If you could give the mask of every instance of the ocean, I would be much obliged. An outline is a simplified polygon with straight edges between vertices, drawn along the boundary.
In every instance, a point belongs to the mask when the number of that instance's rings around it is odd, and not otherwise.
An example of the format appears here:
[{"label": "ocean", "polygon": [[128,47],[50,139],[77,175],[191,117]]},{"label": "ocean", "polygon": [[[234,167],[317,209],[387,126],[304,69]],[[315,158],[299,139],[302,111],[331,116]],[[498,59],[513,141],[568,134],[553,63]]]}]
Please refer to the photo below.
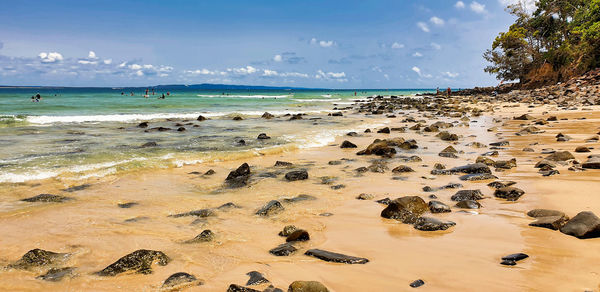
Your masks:
[{"label": "ocean", "polygon": [[[140,169],[178,167],[187,164],[234,159],[326,145],[345,132],[379,126],[377,118],[347,114],[343,117],[327,118],[327,114],[352,104],[354,100],[376,95],[392,95],[407,96],[432,90],[205,90],[173,88],[162,88],[146,98],[144,89],[135,88],[0,88],[0,183],[19,183],[50,178],[69,181],[100,177]],[[286,114],[306,113],[303,119],[290,121]],[[278,117],[268,120],[260,117],[266,111]],[[42,97],[39,102],[32,101],[31,96],[39,93]],[[266,133],[271,139],[256,139],[260,133]],[[148,142],[154,142],[157,146],[141,147]],[[147,129],[137,126],[143,122],[149,123]],[[199,114],[209,119],[204,121],[197,121]],[[164,100],[157,98],[168,93]],[[243,120],[232,120],[239,115]]]}]

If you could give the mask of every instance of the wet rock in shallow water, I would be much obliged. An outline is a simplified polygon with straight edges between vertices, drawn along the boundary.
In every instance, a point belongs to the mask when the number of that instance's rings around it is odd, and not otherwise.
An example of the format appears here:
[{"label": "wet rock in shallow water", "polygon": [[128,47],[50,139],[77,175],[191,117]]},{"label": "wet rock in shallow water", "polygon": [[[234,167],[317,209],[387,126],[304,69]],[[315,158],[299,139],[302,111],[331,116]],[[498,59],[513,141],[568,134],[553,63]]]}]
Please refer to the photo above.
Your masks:
[{"label": "wet rock in shallow water", "polygon": [[438,156],[448,158],[460,158],[454,153],[444,152],[440,152],[438,155]]},{"label": "wet rock in shallow water", "polygon": [[559,174],[561,173],[557,170],[552,170],[554,169],[546,170],[542,169],[538,172],[541,174],[546,177],[546,176],[550,176]]},{"label": "wet rock in shallow water", "polygon": [[284,210],[284,208],[279,201],[275,200],[273,200],[269,202],[256,212],[256,215],[263,216],[270,216],[279,213]]},{"label": "wet rock in shallow water", "polygon": [[550,161],[546,160],[544,160],[537,162],[534,166],[534,168],[538,168],[551,169],[556,167],[556,164]]},{"label": "wet rock in shallow water", "polygon": [[361,193],[360,195],[356,197],[356,199],[361,200],[371,200],[375,197],[371,194]]},{"label": "wet rock in shallow water", "polygon": [[495,181],[488,184],[486,185],[489,187],[491,187],[497,189],[514,185],[517,183],[513,181]]},{"label": "wet rock in shallow water", "polygon": [[134,202],[128,202],[126,203],[122,203],[118,204],[118,207],[121,208],[130,208],[139,204],[140,203]]},{"label": "wet rock in shallow water", "polygon": [[527,212],[527,214],[528,216],[536,218],[540,217],[557,216],[566,216],[565,213],[562,212],[557,210],[541,209],[534,209]]},{"label": "wet rock in shallow water", "polygon": [[446,230],[451,227],[455,225],[456,225],[456,223],[451,221],[446,221],[435,218],[425,217],[421,217],[419,218],[418,218],[413,226],[415,229],[423,231],[431,231]]},{"label": "wet rock in shallow water", "polygon": [[291,243],[284,243],[270,250],[269,253],[270,253],[276,256],[288,256],[298,250],[292,245],[294,244]]},{"label": "wet rock in shallow water", "polygon": [[511,260],[504,260],[499,264],[503,265],[512,266],[516,265],[516,262]]},{"label": "wet rock in shallow water", "polygon": [[285,292],[282,289],[274,287],[273,285],[270,285],[261,292]]},{"label": "wet rock in shallow water", "polygon": [[293,165],[293,163],[284,161],[276,161],[274,165],[276,167],[288,167]]},{"label": "wet rock in shallow water", "polygon": [[229,203],[226,203],[216,208],[219,210],[225,210],[233,208],[241,208],[241,207],[237,205],[232,202],[227,202]]},{"label": "wet rock in shallow water", "polygon": [[59,203],[69,201],[69,200],[73,200],[73,198],[57,195],[49,194],[41,194],[36,196],[28,198],[23,199],[20,201],[31,202],[55,202]]},{"label": "wet rock in shallow water", "polygon": [[311,249],[307,251],[306,250],[305,255],[306,255],[315,257],[325,261],[349,264],[364,264],[369,262],[369,260],[365,258],[356,257],[327,251],[318,249]]},{"label": "wet rock in shallow water", "polygon": [[212,231],[207,229],[207,230],[202,231],[201,233],[194,238],[190,240],[185,241],[185,243],[192,243],[209,242],[213,240],[214,240],[215,235],[214,234]]},{"label": "wet rock in shallow water", "polygon": [[522,151],[525,152],[535,152],[535,150],[531,148],[527,147],[525,148],[523,148]]},{"label": "wet rock in shallow water", "polygon": [[574,236],[581,239],[590,238],[600,237],[600,219],[593,213],[588,211],[584,211],[579,213],[574,217],[567,222],[560,230],[563,233],[569,235]]},{"label": "wet rock in shallow water", "polygon": [[449,206],[439,201],[433,200],[428,203],[429,209],[431,213],[442,213],[451,212],[451,210]]},{"label": "wet rock in shallow water", "polygon": [[500,142],[495,142],[488,144],[491,146],[501,147],[502,146],[508,146],[510,143],[507,141],[498,141]]},{"label": "wet rock in shallow water", "polygon": [[247,281],[246,285],[257,285],[271,282],[267,279],[260,273],[256,271],[252,271],[245,274],[247,275],[251,278]]},{"label": "wet rock in shallow water", "polygon": [[308,179],[308,172],[305,170],[300,170],[296,171],[293,171],[286,173],[285,178],[289,181],[293,181],[304,180]]},{"label": "wet rock in shallow water", "polygon": [[392,200],[389,198],[383,198],[385,199],[376,200],[375,202],[380,203],[378,204],[389,205]]},{"label": "wet rock in shallow water", "polygon": [[482,163],[486,165],[491,166],[495,165],[496,162],[492,159],[488,157],[482,156],[478,156],[476,160],[476,163]]},{"label": "wet rock in shallow water", "polygon": [[35,278],[38,279],[48,281],[57,282],[61,280],[65,277],[73,277],[74,275],[74,271],[77,269],[73,267],[65,267],[61,268],[53,268],[49,269],[46,273]]},{"label": "wet rock in shallow water", "polygon": [[478,181],[483,180],[498,179],[498,177],[488,173],[478,173],[474,174],[467,174],[459,177],[460,180],[467,181]]},{"label": "wet rock in shallow water", "polygon": [[141,249],[133,252],[121,258],[112,264],[97,273],[100,276],[114,276],[118,274],[130,271],[143,274],[148,274],[152,273],[152,264],[156,262],[158,265],[165,266],[170,262],[170,258],[160,251],[148,250]]},{"label": "wet rock in shallow water", "polygon": [[564,216],[547,216],[545,217],[537,217],[537,220],[533,222],[529,223],[529,226],[546,228],[554,230],[557,230],[564,226],[569,219],[568,217]]},{"label": "wet rock in shallow water", "polygon": [[81,184],[83,185],[72,186],[62,190],[63,191],[67,192],[71,192],[80,191],[88,188],[91,187],[91,184]]},{"label": "wet rock in shallow water", "polygon": [[301,241],[306,241],[310,240],[310,237],[308,232],[304,230],[300,229],[297,229],[287,236],[286,241],[286,242]]},{"label": "wet rock in shallow water", "polygon": [[495,162],[494,167],[496,167],[498,169],[511,169],[515,167],[517,167],[516,159],[514,158],[510,159],[512,160],[501,161],[501,160]]},{"label": "wet rock in shallow water", "polygon": [[476,163],[474,164],[470,164],[453,168],[449,170],[452,173],[463,173],[467,174],[482,173],[491,173],[491,172],[490,168],[486,165],[482,163]]},{"label": "wet rock in shallow water", "polygon": [[413,288],[417,288],[425,284],[425,282],[423,280],[419,279],[417,280],[416,280],[409,284],[409,286]]},{"label": "wet rock in shallow water", "polygon": [[265,112],[261,117],[265,119],[269,119],[274,118],[274,115],[270,114],[269,112]]},{"label": "wet rock in shallow water", "polygon": [[148,123],[147,122],[143,122],[137,125],[139,126],[136,127],[142,128],[146,128],[148,127]]},{"label": "wet rock in shallow water", "polygon": [[600,157],[596,156],[591,156],[586,162],[582,164],[582,168],[587,169],[600,169]]},{"label": "wet rock in shallow water", "polygon": [[176,130],[179,132],[181,132],[186,131],[185,127],[180,127]]},{"label": "wet rock in shallow water", "polygon": [[200,114],[196,120],[199,121],[203,121],[207,120],[207,118],[201,115]]},{"label": "wet rock in shallow water", "polygon": [[173,274],[166,279],[161,286],[161,290],[169,290],[174,289],[178,290],[187,287],[195,285],[200,285],[204,284],[194,276],[190,274],[183,272],[180,272]]},{"label": "wet rock in shallow water", "polygon": [[512,118],[515,120],[532,120],[535,118],[528,114],[523,114],[523,115],[516,117]]},{"label": "wet rock in shallow water", "polygon": [[562,151],[560,152],[556,152],[551,154],[545,158],[545,160],[554,161],[565,161],[573,159],[575,159],[575,157],[568,151]]},{"label": "wet rock in shallow water", "polygon": [[334,190],[338,190],[347,187],[343,184],[338,184],[340,185],[335,185],[329,187]]},{"label": "wet rock in shallow water", "polygon": [[577,148],[576,146],[575,152],[580,153],[582,153],[591,152],[589,148],[584,146],[578,146]]},{"label": "wet rock in shallow water", "polygon": [[444,141],[457,141],[458,139],[458,135],[449,133],[450,132],[444,131],[436,135],[436,137],[437,137]]},{"label": "wet rock in shallow water", "polygon": [[196,210],[167,216],[177,218],[190,216],[205,217],[215,216],[216,215],[214,211],[211,209],[199,209],[201,210]]},{"label": "wet rock in shallow water", "polygon": [[228,287],[227,292],[261,292],[260,290],[256,290],[251,288],[244,287],[240,285],[234,284],[232,284]]},{"label": "wet rock in shallow water", "polygon": [[403,173],[414,172],[414,170],[410,167],[406,165],[400,165],[392,170],[392,172],[397,173]]},{"label": "wet rock in shallow water", "polygon": [[382,133],[389,134],[390,132],[390,131],[389,127],[384,127],[386,128],[383,128],[377,131],[377,133]]},{"label": "wet rock in shallow water", "polygon": [[210,169],[204,173],[204,175],[209,176],[215,174],[215,171],[212,169]]},{"label": "wet rock in shallow water", "polygon": [[301,194],[297,196],[290,198],[285,198],[281,200],[285,202],[286,203],[294,203],[304,201],[309,201],[316,200],[317,198],[313,196],[305,194]]},{"label": "wet rock in shallow water", "polygon": [[517,262],[518,261],[525,259],[529,257],[527,254],[523,253],[514,253],[516,254],[512,254],[502,257],[502,260],[511,261]]},{"label": "wet rock in shallow water", "polygon": [[236,170],[230,172],[225,180],[228,185],[235,188],[238,187],[246,186],[251,173],[249,165],[246,163],[241,164]]},{"label": "wet rock in shallow water", "polygon": [[451,198],[452,201],[477,200],[483,199],[483,195],[481,191],[477,189],[475,190],[461,190],[454,194]]},{"label": "wet rock in shallow water", "polygon": [[257,137],[257,139],[262,140],[271,139],[271,137],[270,137],[265,133],[260,133]]},{"label": "wet rock in shallow water", "polygon": [[486,153],[481,154],[481,156],[490,156],[494,157],[499,155],[499,152],[494,150],[495,151],[484,152]]},{"label": "wet rock in shallow water", "polygon": [[524,191],[518,188],[514,187],[503,187],[505,188],[496,189],[495,193],[494,191],[494,196],[500,198],[506,199],[509,201],[515,201],[519,199],[524,193]]},{"label": "wet rock in shallow water", "polygon": [[364,173],[370,170],[366,167],[358,167],[360,168],[356,168],[354,171],[360,174],[360,173]]},{"label": "wet rock in shallow water", "polygon": [[433,188],[429,186],[426,186],[421,189],[425,192],[433,192],[434,190]]},{"label": "wet rock in shallow water", "polygon": [[446,148],[439,152],[442,153],[458,153],[458,152],[455,148],[451,146],[447,146]]},{"label": "wet rock in shallow water", "polygon": [[429,210],[428,204],[421,198],[417,196],[407,196],[398,198],[390,202],[386,208],[381,212],[381,217],[398,220],[404,223],[413,223],[424,213]]},{"label": "wet rock in shallow water", "polygon": [[69,257],[69,254],[52,252],[40,249],[33,249],[24,254],[19,260],[14,263],[9,265],[8,268],[23,269],[29,269],[35,267],[39,267],[43,266],[52,265],[63,262]]},{"label": "wet rock in shallow water", "polygon": [[240,121],[244,119],[240,116],[236,116],[232,118],[232,120],[236,121]]},{"label": "wet rock in shallow water", "polygon": [[288,292],[329,292],[329,291],[324,285],[319,282],[315,281],[293,281],[295,282],[291,283],[288,289]]},{"label": "wet rock in shallow water", "polygon": [[386,162],[382,161],[376,161],[372,163],[368,168],[369,171],[377,173],[385,173],[385,171],[389,169]]},{"label": "wet rock in shallow water", "polygon": [[357,145],[353,144],[353,143],[346,140],[344,141],[343,141],[340,147],[341,148],[357,148]]},{"label": "wet rock in shallow water", "polygon": [[298,229],[296,226],[292,225],[288,225],[284,227],[282,231],[280,231],[278,235],[281,236],[287,237],[288,236]]},{"label": "wet rock in shallow water", "polygon": [[434,169],[441,170],[446,169],[446,166],[443,164],[439,163],[435,163],[434,165]]},{"label": "wet rock in shallow water", "polygon": [[124,220],[124,222],[129,223],[142,221],[150,219],[150,217],[144,216],[139,216],[137,217],[131,218]]},{"label": "wet rock in shallow water", "polygon": [[156,142],[152,141],[150,142],[148,142],[141,145],[141,147],[145,148],[150,147],[156,147],[159,145]]},{"label": "wet rock in shallow water", "polygon": [[459,201],[456,205],[456,207],[464,209],[477,209],[481,208],[481,204],[478,202],[474,200],[466,200],[462,201]]}]

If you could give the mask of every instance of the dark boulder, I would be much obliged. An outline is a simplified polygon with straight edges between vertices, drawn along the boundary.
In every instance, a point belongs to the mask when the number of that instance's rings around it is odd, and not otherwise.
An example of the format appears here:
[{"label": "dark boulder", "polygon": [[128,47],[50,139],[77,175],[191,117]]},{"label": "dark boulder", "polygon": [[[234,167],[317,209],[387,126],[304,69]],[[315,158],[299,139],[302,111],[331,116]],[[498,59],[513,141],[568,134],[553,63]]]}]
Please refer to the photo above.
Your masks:
[{"label": "dark boulder", "polygon": [[190,274],[183,272],[179,272],[173,274],[166,279],[163,283],[161,287],[162,290],[178,290],[187,287],[197,285],[201,285],[204,283],[199,280],[194,276]]},{"label": "dark boulder", "polygon": [[416,280],[409,284],[409,286],[413,288],[417,288],[424,285],[426,283],[423,280],[419,279],[417,280]]},{"label": "dark boulder", "polygon": [[148,142],[141,145],[141,147],[145,148],[150,147],[156,147],[159,145],[156,142],[152,141],[150,142]]},{"label": "dark boulder", "polygon": [[575,159],[575,157],[568,151],[562,151],[560,152],[556,152],[551,154],[545,158],[545,160],[554,161],[565,161],[573,159]]},{"label": "dark boulder", "polygon": [[327,251],[318,249],[311,249],[307,251],[306,250],[305,255],[312,256],[325,261],[349,264],[364,264],[369,262],[369,260],[365,258],[356,257]]},{"label": "dark boulder", "polygon": [[288,289],[288,292],[329,292],[329,291],[324,285],[319,282],[315,281],[293,281],[295,282],[291,283]]},{"label": "dark boulder", "polygon": [[231,187],[239,187],[246,186],[251,173],[249,165],[246,163],[244,163],[235,170],[230,172],[227,177],[225,181]]},{"label": "dark boulder", "polygon": [[285,178],[289,181],[293,181],[304,180],[308,179],[308,172],[305,170],[296,170],[298,171],[293,171],[286,173]]},{"label": "dark boulder", "polygon": [[192,216],[201,217],[201,218],[214,216],[217,214],[211,209],[200,209],[198,210],[190,211],[188,212],[175,214],[173,215],[169,215],[169,217],[173,217],[176,218]]},{"label": "dark boulder", "polygon": [[260,133],[257,137],[257,139],[262,140],[271,139],[271,137],[270,137],[265,133]]},{"label": "dark boulder", "polygon": [[482,163],[477,163],[473,164],[470,164],[462,166],[455,167],[448,170],[452,173],[463,173],[467,174],[482,173],[486,173],[490,174],[491,172],[490,168],[486,165]]},{"label": "dark boulder", "polygon": [[185,243],[194,243],[209,242],[213,240],[215,236],[213,232],[210,230],[208,229],[203,231],[194,238],[189,240],[185,241]]},{"label": "dark boulder", "polygon": [[58,264],[63,262],[67,260],[70,254],[52,252],[40,249],[33,249],[24,254],[19,260],[14,263],[9,265],[8,268],[23,269],[30,269],[35,267],[39,267]]},{"label": "dark boulder", "polygon": [[251,278],[247,281],[246,285],[250,286],[253,285],[258,285],[263,284],[271,282],[267,279],[260,273],[256,271],[252,271],[245,274],[247,275]]},{"label": "dark boulder", "polygon": [[569,219],[567,216],[547,216],[543,217],[537,217],[537,220],[533,222],[529,223],[529,226],[546,228],[554,230],[558,230],[566,224]]},{"label": "dark boulder", "polygon": [[473,174],[467,174],[459,177],[460,180],[465,181],[477,181],[494,179],[498,179],[498,177],[488,173],[477,173]]},{"label": "dark boulder", "polygon": [[464,209],[477,209],[481,208],[481,204],[477,201],[473,200],[466,200],[462,201],[459,201],[456,205],[456,207]]},{"label": "dark boulder", "polygon": [[301,241],[306,241],[310,240],[310,237],[308,232],[304,230],[300,229],[297,229],[287,236],[286,241],[286,242]]},{"label": "dark boulder", "polygon": [[475,190],[461,190],[454,194],[451,198],[452,201],[477,200],[479,200],[483,199],[483,195],[481,191],[477,189]]},{"label": "dark boulder", "polygon": [[431,231],[446,230],[451,227],[455,225],[456,225],[456,223],[451,221],[446,221],[435,218],[425,217],[421,217],[419,218],[418,218],[413,226],[415,229],[423,231]]},{"label": "dark boulder", "polygon": [[563,233],[569,235],[574,236],[581,239],[590,238],[600,237],[600,219],[593,213],[588,211],[584,211],[579,213],[574,217],[567,222],[560,230]]},{"label": "dark boulder", "polygon": [[152,273],[152,264],[156,262],[158,265],[165,266],[170,262],[170,258],[160,251],[148,250],[141,249],[133,252],[121,258],[112,264],[97,273],[100,276],[114,276],[118,274],[131,271],[142,274],[148,274]]},{"label": "dark boulder", "polygon": [[429,210],[428,204],[421,198],[417,196],[407,196],[398,198],[390,202],[386,208],[381,212],[381,217],[398,220],[404,223],[414,223],[421,215]]},{"label": "dark boulder", "polygon": [[499,198],[506,199],[509,201],[515,201],[519,199],[525,192],[522,190],[518,188],[514,187],[503,187],[505,188],[496,189],[495,193],[494,191],[494,196]]},{"label": "dark boulder", "polygon": [[269,253],[270,253],[276,256],[288,256],[293,253],[297,251],[297,248],[294,247],[292,243],[284,243],[270,250]]},{"label": "dark boulder", "polygon": [[284,208],[279,201],[275,200],[271,200],[265,205],[259,209],[256,213],[256,215],[263,216],[270,216],[281,212],[285,209]]},{"label": "dark boulder", "polygon": [[357,145],[353,144],[353,143],[346,140],[344,141],[343,141],[340,147],[341,148],[357,148]]},{"label": "dark boulder", "polygon": [[270,119],[274,118],[274,115],[270,114],[269,112],[265,112],[261,117],[265,119]]},{"label": "dark boulder", "polygon": [[431,213],[442,213],[451,212],[451,210],[449,206],[439,201],[433,200],[428,203],[429,209]]}]

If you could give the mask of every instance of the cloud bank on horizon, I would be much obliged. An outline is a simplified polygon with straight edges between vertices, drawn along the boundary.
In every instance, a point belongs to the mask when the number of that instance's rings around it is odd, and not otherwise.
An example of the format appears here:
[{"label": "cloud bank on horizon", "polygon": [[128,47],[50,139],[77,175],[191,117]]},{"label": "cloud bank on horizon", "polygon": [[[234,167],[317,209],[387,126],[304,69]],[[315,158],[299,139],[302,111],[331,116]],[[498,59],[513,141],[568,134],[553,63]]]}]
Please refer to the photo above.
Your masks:
[{"label": "cloud bank on horizon", "polygon": [[535,7],[535,0],[498,0],[456,1],[441,0],[391,1],[262,1],[258,2],[236,1],[225,4],[218,2],[181,1],[174,3],[150,3],[146,1],[106,1],[91,3],[60,0],[51,2],[32,0],[18,2],[0,11],[0,79],[0,85],[119,86],[141,86],[163,84],[223,83],[232,84],[344,88],[403,88],[462,87],[498,84],[494,77],[482,72],[485,65],[482,55],[499,31],[505,31],[513,19],[503,9],[508,5],[521,3],[531,12]]}]

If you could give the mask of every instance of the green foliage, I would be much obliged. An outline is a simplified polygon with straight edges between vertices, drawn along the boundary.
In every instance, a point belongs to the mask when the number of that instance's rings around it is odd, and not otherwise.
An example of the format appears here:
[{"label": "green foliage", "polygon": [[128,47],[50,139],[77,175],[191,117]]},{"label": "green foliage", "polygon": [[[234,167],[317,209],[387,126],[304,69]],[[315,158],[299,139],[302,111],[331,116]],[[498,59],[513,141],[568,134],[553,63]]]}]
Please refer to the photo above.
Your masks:
[{"label": "green foliage", "polygon": [[600,66],[600,0],[541,0],[536,3],[536,10],[528,13],[521,4],[508,6],[507,11],[517,17],[515,23],[511,25],[508,31],[499,34],[494,41],[491,49],[484,52],[484,58],[491,64],[485,68],[486,72],[496,75],[497,79],[509,81],[517,80],[523,83],[534,83],[540,72],[545,72],[544,82],[564,80],[574,75],[584,73]]}]

